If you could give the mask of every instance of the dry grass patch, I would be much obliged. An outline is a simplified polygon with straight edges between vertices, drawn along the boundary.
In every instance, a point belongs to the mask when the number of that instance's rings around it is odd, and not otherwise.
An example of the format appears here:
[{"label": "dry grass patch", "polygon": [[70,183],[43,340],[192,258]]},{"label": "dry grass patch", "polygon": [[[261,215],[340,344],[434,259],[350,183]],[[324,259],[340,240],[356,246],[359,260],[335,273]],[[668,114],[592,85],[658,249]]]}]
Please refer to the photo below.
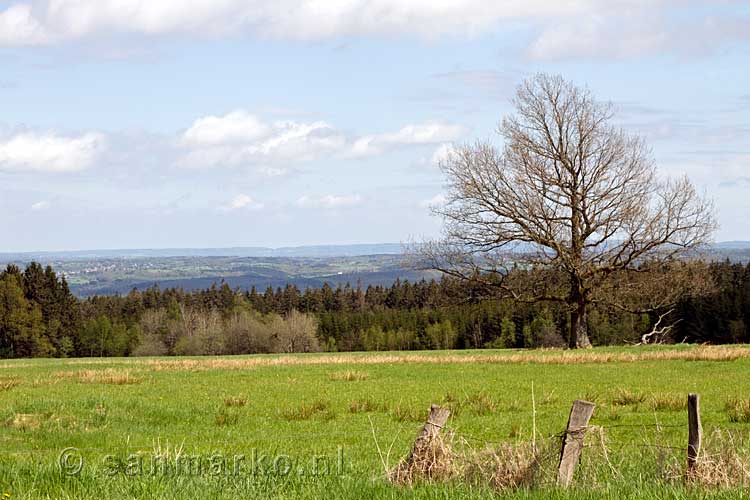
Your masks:
[{"label": "dry grass patch", "polygon": [[125,369],[118,369],[108,368],[103,370],[95,370],[91,369],[72,371],[59,371],[53,373],[53,378],[62,379],[74,379],[80,383],[93,383],[119,385],[128,385],[140,383],[144,379],[132,375],[131,370]]},{"label": "dry grass patch", "polygon": [[28,414],[16,413],[7,423],[9,427],[21,430],[34,430],[38,429],[41,425],[41,416],[37,414]]},{"label": "dry grass patch", "polygon": [[695,472],[690,475],[689,481],[701,486],[713,488],[733,488],[750,485],[750,461],[745,457],[740,457],[735,451],[727,449],[711,455],[705,454],[699,459]]},{"label": "dry grass patch", "polygon": [[291,421],[309,420],[313,418],[319,418],[323,420],[331,420],[335,418],[335,414],[330,408],[330,402],[322,400],[317,400],[311,403],[303,403],[298,406],[284,409],[281,412],[281,416],[285,419]]},{"label": "dry grass patch", "polygon": [[497,411],[500,405],[491,396],[484,392],[478,392],[458,398],[451,393],[446,394],[443,399],[444,406],[450,410],[453,416],[457,416],[466,410],[475,415],[482,416],[491,414]]},{"label": "dry grass patch", "polygon": [[242,407],[246,406],[247,402],[247,398],[241,397],[229,397],[224,399],[224,407]]},{"label": "dry grass patch", "polygon": [[646,395],[638,392],[627,389],[620,388],[617,392],[612,399],[612,404],[619,406],[636,405],[642,403],[646,400]]},{"label": "dry grass patch", "polygon": [[367,413],[379,411],[387,411],[387,403],[379,403],[370,399],[358,399],[350,402],[349,409],[350,413]]},{"label": "dry grass patch", "polygon": [[[747,448],[744,454],[739,451],[744,448],[738,444],[742,437],[729,431],[716,430],[705,439],[703,448],[698,458],[696,468],[687,478],[688,482],[695,486],[722,489],[745,487],[750,486],[750,459],[747,455]],[[686,476],[681,461],[672,465],[669,475],[673,481],[684,481]]]},{"label": "dry grass patch", "polygon": [[750,400],[733,400],[726,403],[725,409],[728,414],[729,420],[730,422],[741,423],[750,423]]},{"label": "dry grass patch", "polygon": [[654,395],[649,402],[650,408],[655,411],[681,411],[686,409],[687,405],[687,398],[679,395]]},{"label": "dry grass patch", "polygon": [[132,360],[127,364],[136,365],[144,365],[156,371],[167,370],[248,369],[260,366],[309,365],[364,365],[406,363],[469,364],[480,363],[585,364],[626,363],[634,362],[672,360],[697,361],[731,361],[739,359],[750,359],[750,348],[741,346],[698,346],[686,348],[655,350],[636,346],[626,351],[604,352],[593,350],[552,350],[536,351],[532,350],[520,351],[516,350],[498,354],[440,354],[420,353],[352,355],[347,354],[299,355],[258,356],[243,358],[229,358],[181,359],[168,360],[162,359]]},{"label": "dry grass patch", "polygon": [[467,397],[466,404],[475,415],[488,415],[496,411],[499,405],[487,394],[483,392],[473,394]]},{"label": "dry grass patch", "polygon": [[535,486],[541,476],[542,462],[545,457],[550,457],[554,454],[545,454],[531,442],[524,442],[516,444],[507,443],[484,448],[478,451],[468,446],[465,440],[457,438],[453,432],[445,431],[426,440],[416,442],[409,455],[387,474],[389,479],[393,484],[410,486],[422,482],[443,482],[456,481],[472,485],[484,486],[488,485],[497,490],[505,490]]},{"label": "dry grass patch", "polygon": [[133,363],[146,365],[150,370],[158,372],[165,371],[188,371],[193,372],[200,371],[204,371],[216,369],[222,369],[243,368],[236,365],[239,360],[231,359],[227,359],[216,358],[212,359],[181,359],[159,360],[138,360]]},{"label": "dry grass patch", "polygon": [[363,381],[369,379],[369,374],[366,372],[350,370],[348,371],[338,372],[334,372],[329,374],[329,379],[333,381]]},{"label": "dry grass patch", "polygon": [[391,408],[390,413],[393,419],[399,422],[424,422],[424,414],[423,410],[412,408],[401,404],[397,404]]},{"label": "dry grass patch", "polygon": [[215,416],[214,420],[216,425],[221,427],[224,426],[234,425],[238,423],[240,415],[238,413],[230,411],[226,408],[222,408]]},{"label": "dry grass patch", "polygon": [[472,484],[488,484],[495,489],[504,490],[534,486],[541,464],[543,454],[531,443],[524,443],[514,444],[506,443],[495,447],[487,448],[479,452],[469,454],[466,458],[466,462],[462,476]]},{"label": "dry grass patch", "polygon": [[20,379],[16,378],[4,378],[0,380],[0,392],[7,391],[17,386],[21,383]]},{"label": "dry grass patch", "polygon": [[394,468],[388,472],[388,479],[393,483],[399,485],[412,485],[418,482],[427,481],[447,481],[457,477],[459,473],[457,461],[457,455],[453,448],[454,435],[449,432],[434,436],[430,439],[422,441],[415,445],[407,458],[403,460]]}]

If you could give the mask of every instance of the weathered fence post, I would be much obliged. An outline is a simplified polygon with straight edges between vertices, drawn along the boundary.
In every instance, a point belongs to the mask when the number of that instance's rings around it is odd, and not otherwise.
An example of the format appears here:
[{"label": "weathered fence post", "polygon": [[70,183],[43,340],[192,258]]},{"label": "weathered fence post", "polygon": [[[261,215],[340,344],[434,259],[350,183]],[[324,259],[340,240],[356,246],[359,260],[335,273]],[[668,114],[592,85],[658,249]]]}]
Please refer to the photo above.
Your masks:
[{"label": "weathered fence post", "polygon": [[416,456],[420,456],[420,450],[426,449],[437,436],[445,425],[450,415],[450,410],[433,404],[430,409],[428,417],[423,427],[413,445],[408,460]]},{"label": "weathered fence post", "polygon": [[593,413],[595,407],[594,403],[580,400],[576,400],[573,404],[565,433],[563,438],[557,480],[558,486],[567,487],[572,481],[576,465],[580,458],[582,452],[585,434],[590,419]]},{"label": "weathered fence post", "polygon": [[700,398],[699,394],[690,393],[688,396],[688,425],[689,429],[687,452],[687,469],[686,474],[688,479],[691,479],[695,474],[702,441],[702,427],[700,415]]},{"label": "weathered fence post", "polygon": [[399,483],[410,482],[413,471],[418,470],[429,475],[431,471],[432,462],[435,457],[431,456],[434,452],[433,446],[433,442],[438,436],[445,425],[450,415],[450,410],[433,404],[431,408],[427,419],[419,434],[413,444],[408,457],[404,460],[391,472],[390,477],[393,482]]}]

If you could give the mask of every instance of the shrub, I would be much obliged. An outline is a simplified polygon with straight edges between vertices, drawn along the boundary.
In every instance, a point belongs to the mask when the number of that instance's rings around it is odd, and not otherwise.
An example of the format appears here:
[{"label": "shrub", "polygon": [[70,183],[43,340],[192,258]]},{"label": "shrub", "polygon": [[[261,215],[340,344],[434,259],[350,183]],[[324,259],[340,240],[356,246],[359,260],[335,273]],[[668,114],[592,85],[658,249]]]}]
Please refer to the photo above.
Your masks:
[{"label": "shrub", "polygon": [[275,339],[276,349],[279,352],[289,353],[308,352],[316,352],[320,351],[318,339],[316,335],[317,329],[317,319],[311,315],[292,310],[284,317],[277,317],[271,324],[271,330]]},{"label": "shrub", "polygon": [[139,344],[133,351],[133,356],[163,356],[167,354],[167,348],[160,336],[150,333],[144,335]]},{"label": "shrub", "polygon": [[272,329],[265,323],[260,315],[245,311],[240,311],[233,314],[225,323],[223,339],[223,353],[228,354],[265,353],[273,352],[274,347],[274,342]]}]

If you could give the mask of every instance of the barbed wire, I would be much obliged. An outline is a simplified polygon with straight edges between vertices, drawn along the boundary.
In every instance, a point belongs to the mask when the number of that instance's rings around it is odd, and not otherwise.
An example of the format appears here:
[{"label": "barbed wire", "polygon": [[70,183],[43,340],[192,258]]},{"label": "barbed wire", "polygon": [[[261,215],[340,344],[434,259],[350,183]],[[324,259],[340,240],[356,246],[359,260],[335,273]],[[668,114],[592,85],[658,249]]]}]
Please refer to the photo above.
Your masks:
[{"label": "barbed wire", "polygon": [[[257,446],[264,443],[274,443],[287,440],[308,441],[316,439],[347,438],[360,438],[365,435],[371,438],[373,431],[371,427],[344,431],[317,433],[301,433],[281,435],[269,435],[254,437],[243,436],[242,440],[222,441],[212,442],[206,447],[198,445],[204,450],[218,451],[222,447],[236,450],[245,447]],[[59,452],[70,447],[79,451],[92,452],[108,452],[123,450],[136,452],[159,450],[163,447],[183,450],[183,448],[194,450],[195,446],[190,444],[187,439],[172,441],[166,439],[158,438],[149,444],[134,444],[110,445],[99,447],[84,446],[84,447],[69,446],[37,448],[21,450],[12,450],[0,449],[0,456],[44,454],[54,452]],[[684,428],[686,424],[663,424],[655,422],[653,423],[624,423],[604,425],[595,424],[573,429],[568,429],[552,434],[538,433],[533,440],[545,441],[560,440],[567,436],[582,437],[587,431],[596,430],[606,431],[620,429],[654,429],[658,430]],[[498,446],[513,443],[514,439],[489,439],[466,432],[452,426],[445,426],[445,430],[451,432],[459,438],[486,446]],[[678,446],[628,442],[614,449],[619,452],[627,448],[645,448],[683,450],[685,446]],[[407,425],[402,423],[399,428],[399,434],[405,430]],[[378,433],[392,434],[392,429],[378,431]],[[415,431],[425,423],[414,424]],[[0,444],[8,444],[0,439]]]},{"label": "barbed wire", "polygon": [[635,427],[644,428],[683,428],[686,426],[683,424],[671,424],[649,423],[635,423],[631,424],[625,424],[599,425],[595,425],[604,429],[621,428],[631,428]]}]

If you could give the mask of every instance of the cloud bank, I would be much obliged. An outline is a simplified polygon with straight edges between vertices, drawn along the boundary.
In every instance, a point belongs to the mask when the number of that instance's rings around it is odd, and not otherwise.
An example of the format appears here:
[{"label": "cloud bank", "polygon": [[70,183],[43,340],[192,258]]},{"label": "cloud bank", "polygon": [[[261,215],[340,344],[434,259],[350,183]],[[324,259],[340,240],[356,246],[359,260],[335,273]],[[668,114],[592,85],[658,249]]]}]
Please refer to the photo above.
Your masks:
[{"label": "cloud bank", "polygon": [[[432,39],[448,36],[473,37],[500,29],[522,25],[530,28],[533,33],[526,55],[533,59],[555,59],[584,56],[595,57],[605,56],[624,57],[650,52],[671,51],[710,51],[730,40],[747,38],[750,21],[716,13],[696,20],[689,14],[697,9],[715,6],[715,2],[701,1],[682,2],[675,0],[507,0],[499,3],[482,0],[350,0],[346,1],[294,0],[192,0],[188,9],[182,0],[125,1],[119,0],[40,0],[15,2],[0,12],[0,46],[29,46],[54,45],[97,36],[136,35],[210,38],[229,37],[253,37],[301,41],[334,39],[343,37],[404,36]],[[723,0],[723,4],[739,3],[739,0]]]}]

